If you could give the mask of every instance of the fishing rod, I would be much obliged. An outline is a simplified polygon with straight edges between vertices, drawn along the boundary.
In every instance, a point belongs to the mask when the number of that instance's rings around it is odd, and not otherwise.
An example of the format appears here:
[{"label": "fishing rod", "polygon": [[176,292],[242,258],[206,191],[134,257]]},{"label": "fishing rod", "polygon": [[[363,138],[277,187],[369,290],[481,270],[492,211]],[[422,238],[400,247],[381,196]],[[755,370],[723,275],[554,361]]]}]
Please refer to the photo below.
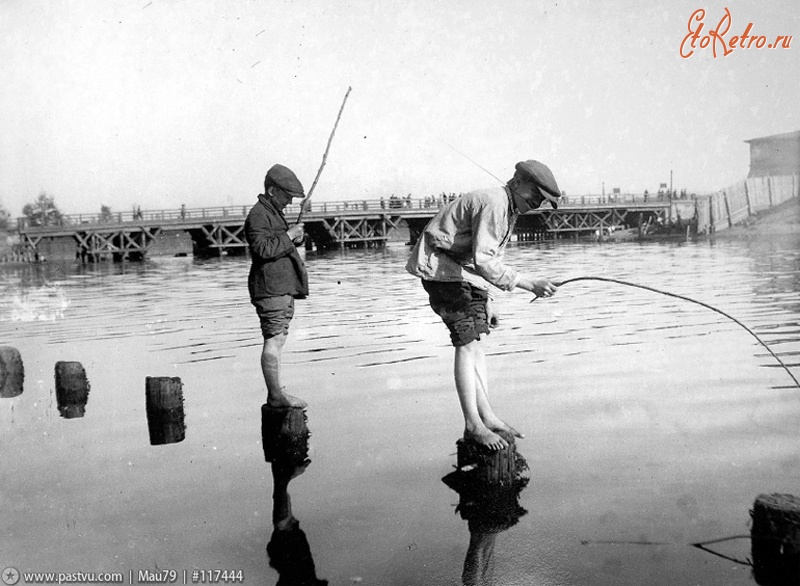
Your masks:
[{"label": "fishing rod", "polygon": [[337,116],[336,120],[328,140],[326,148],[323,155],[322,162],[315,178],[307,195],[301,205],[301,209],[296,222],[297,224],[301,223],[303,216],[310,206],[310,202],[315,186],[316,186],[326,162],[332,141],[338,125],[348,97],[352,89],[349,85],[345,95]]},{"label": "fishing rod", "polygon": [[[800,383],[780,357],[754,332],[739,320],[723,311],[708,304],[685,296],[630,282],[612,278],[591,276],[580,276],[552,283],[558,287],[577,281],[596,281],[607,282],[637,288],[694,303],[717,313],[731,320],[744,329],[752,336],[770,353],[791,378],[799,389]],[[449,143],[440,138],[443,143],[496,180],[505,185],[499,178],[474,160]],[[540,298],[537,294],[531,301],[531,303]]]},{"label": "fishing rod", "polygon": [[[779,363],[792,379],[796,386],[800,387],[800,383],[787,366],[775,352],[754,332],[739,320],[725,312],[704,302],[689,297],[647,286],[608,277],[586,276],[579,276],[560,281],[552,282],[555,286],[560,287],[566,284],[581,281],[596,281],[612,283],[641,289],[693,303],[715,312],[731,320],[744,329],[760,343],[775,359]],[[540,296],[536,295],[530,302],[536,301]]]}]

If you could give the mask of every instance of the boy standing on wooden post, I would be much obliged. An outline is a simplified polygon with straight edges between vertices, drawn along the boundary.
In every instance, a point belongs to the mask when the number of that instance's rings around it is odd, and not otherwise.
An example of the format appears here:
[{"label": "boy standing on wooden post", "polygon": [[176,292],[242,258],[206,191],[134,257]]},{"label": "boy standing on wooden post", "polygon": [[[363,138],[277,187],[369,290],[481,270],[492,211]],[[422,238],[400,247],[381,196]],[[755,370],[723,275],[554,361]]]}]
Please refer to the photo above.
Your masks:
[{"label": "boy standing on wooden post", "polygon": [[294,314],[294,300],[305,298],[308,293],[308,280],[305,266],[295,246],[303,242],[305,235],[302,223],[289,226],[283,214],[284,208],[291,202],[293,197],[304,198],[303,186],[293,172],[283,165],[275,164],[269,170],[265,178],[264,186],[265,192],[258,196],[258,201],[250,211],[245,223],[245,234],[249,247],[252,262],[248,279],[248,288],[251,300],[259,317],[264,341],[261,358],[261,366],[267,389],[267,405],[271,407],[306,407],[305,401],[287,394],[281,380],[281,359],[290,324]]},{"label": "boy standing on wooden post", "polygon": [[488,382],[482,338],[499,322],[489,297],[488,283],[507,292],[519,287],[544,298],[553,295],[557,288],[551,281],[522,274],[503,263],[503,254],[519,215],[538,208],[546,200],[556,209],[560,192],[550,168],[537,161],[530,160],[517,163],[514,176],[504,186],[474,191],[463,195],[445,205],[427,225],[417,242],[406,266],[408,272],[421,278],[432,308],[448,326],[455,351],[454,378],[460,404],[465,420],[464,438],[493,450],[506,448],[509,444],[496,431],[506,431],[519,438],[525,436],[494,415],[488,399]]}]

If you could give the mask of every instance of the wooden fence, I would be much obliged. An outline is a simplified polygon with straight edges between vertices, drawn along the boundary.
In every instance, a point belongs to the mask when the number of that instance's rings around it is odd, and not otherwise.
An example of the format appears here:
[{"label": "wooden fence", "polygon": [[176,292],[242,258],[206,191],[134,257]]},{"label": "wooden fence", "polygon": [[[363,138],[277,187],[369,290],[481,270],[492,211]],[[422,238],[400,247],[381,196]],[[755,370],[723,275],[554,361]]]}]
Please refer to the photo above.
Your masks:
[{"label": "wooden fence", "polygon": [[749,178],[724,189],[705,196],[698,197],[696,201],[697,234],[711,234],[739,224],[752,215],[781,204],[800,195],[800,175],[792,175]]}]

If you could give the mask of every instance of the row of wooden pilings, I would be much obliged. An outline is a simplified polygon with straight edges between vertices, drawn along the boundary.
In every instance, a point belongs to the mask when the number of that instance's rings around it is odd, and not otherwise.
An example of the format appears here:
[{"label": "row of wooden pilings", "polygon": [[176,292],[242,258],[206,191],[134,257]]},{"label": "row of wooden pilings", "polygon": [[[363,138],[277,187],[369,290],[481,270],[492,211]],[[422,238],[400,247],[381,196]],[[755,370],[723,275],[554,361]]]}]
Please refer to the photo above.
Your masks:
[{"label": "row of wooden pilings", "polygon": [[[145,401],[150,445],[160,445],[180,442],[184,440],[186,430],[183,403],[184,403],[181,379],[177,377],[145,377]],[[67,419],[83,418],[85,414],[90,392],[90,384],[83,366],[80,362],[70,361],[60,361],[55,364],[55,388],[57,408],[62,418]],[[18,350],[12,347],[2,346],[0,350],[0,398],[9,399],[23,395],[25,374],[22,358]]]}]

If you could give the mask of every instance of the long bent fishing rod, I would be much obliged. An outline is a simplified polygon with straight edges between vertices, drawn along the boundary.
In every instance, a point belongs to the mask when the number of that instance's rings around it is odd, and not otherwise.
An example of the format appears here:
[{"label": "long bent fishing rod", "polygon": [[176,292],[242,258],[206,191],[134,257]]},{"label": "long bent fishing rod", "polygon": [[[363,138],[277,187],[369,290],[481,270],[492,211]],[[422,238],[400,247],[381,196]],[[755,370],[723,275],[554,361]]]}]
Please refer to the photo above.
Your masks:
[{"label": "long bent fishing rod", "polygon": [[[752,336],[769,352],[792,379],[796,386],[800,388],[800,383],[794,375],[786,365],[758,335],[740,321],[727,313],[706,303],[681,295],[642,285],[626,281],[606,277],[584,276],[580,276],[553,283],[559,288],[565,284],[578,281],[597,281],[608,282],[641,289],[694,303],[717,313],[731,320],[744,329]],[[474,160],[447,142],[442,140],[446,145],[496,180],[505,185],[499,178]],[[537,300],[540,296],[536,296],[530,301],[532,302]]]},{"label": "long bent fishing rod", "polygon": [[311,197],[325,165],[332,141],[337,128],[348,97],[352,88],[349,86],[345,95],[337,116],[336,120],[328,140],[326,148],[323,155],[322,162],[319,168],[316,176],[311,186],[307,195],[301,205],[301,209],[296,222],[299,224],[302,220],[303,216],[309,207]]},{"label": "long bent fishing rod", "polygon": [[[790,376],[794,382],[796,386],[800,387],[800,383],[784,362],[781,359],[758,335],[736,318],[723,311],[704,302],[692,298],[647,286],[612,278],[592,276],[580,276],[552,283],[558,287],[560,287],[568,283],[580,281],[596,281],[607,282],[642,289],[659,294],[679,299],[693,303],[715,312],[729,319],[747,331],[752,336],[768,351]],[[532,302],[537,300],[540,296],[536,296],[530,301]]]}]

